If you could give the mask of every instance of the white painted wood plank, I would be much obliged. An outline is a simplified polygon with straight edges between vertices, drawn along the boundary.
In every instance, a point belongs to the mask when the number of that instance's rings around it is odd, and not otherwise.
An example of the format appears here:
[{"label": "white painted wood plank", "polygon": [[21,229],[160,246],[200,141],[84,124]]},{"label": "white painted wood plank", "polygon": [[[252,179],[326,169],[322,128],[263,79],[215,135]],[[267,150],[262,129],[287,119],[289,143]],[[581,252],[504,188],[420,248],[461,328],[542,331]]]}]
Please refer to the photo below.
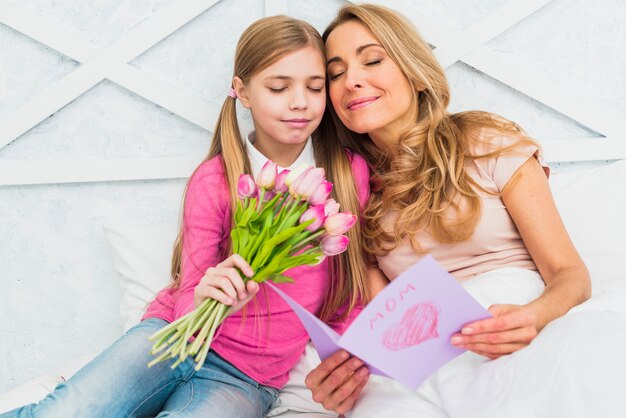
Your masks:
[{"label": "white painted wood plank", "polygon": [[[117,66],[107,75],[108,79],[195,124],[205,129],[209,130],[213,128],[219,114],[220,107],[213,103],[207,103],[160,79],[154,75],[140,70],[126,63]],[[96,45],[82,39],[78,34],[59,26],[31,13],[14,3],[9,3],[9,7],[0,8],[0,21],[27,36],[83,64],[97,54],[100,48]]]},{"label": "white painted wood plank", "polygon": [[612,111],[597,104],[590,98],[583,94],[581,89],[567,84],[562,80],[553,80],[524,62],[496,53],[482,46],[463,58],[467,64],[534,99],[604,136],[621,137],[626,130],[626,122]]},{"label": "white painted wood plank", "polygon": [[567,162],[598,161],[607,160],[626,159],[626,132],[621,137],[615,138],[571,138],[559,140],[545,140],[541,142],[544,153],[544,158],[546,162]]},{"label": "white painted wood plank", "polygon": [[452,35],[442,43],[433,51],[443,68],[447,68],[455,63],[468,53],[486,43],[546,5],[553,0],[511,0],[469,27]]},{"label": "white painted wood plank", "polygon": [[[187,178],[202,160],[204,155],[195,156],[175,156],[129,159],[87,160],[36,160],[0,161],[0,186],[39,184],[50,184],[115,181],[167,179]],[[570,138],[559,140],[546,140],[542,142],[546,163],[626,159],[626,141],[620,139],[598,138]]]},{"label": "white painted wood plank", "polygon": [[[463,57],[462,61],[500,82],[505,84],[586,126],[590,129],[604,136],[619,137],[626,131],[626,121],[614,112],[599,105],[583,95],[579,89],[566,85],[560,80],[556,81],[550,79],[529,65],[518,61],[513,62],[510,58],[497,53],[482,45]],[[381,1],[374,0],[366,2],[376,3],[398,10],[413,22],[427,41],[432,45],[436,46],[445,43],[451,31],[439,22],[435,22],[422,12],[413,4],[405,0],[391,0]]]},{"label": "white painted wood plank", "polygon": [[17,138],[37,124],[63,107],[104,79],[116,66],[129,61],[142,53],[215,4],[218,0],[180,0],[172,5],[158,12],[149,19],[139,24],[113,45],[102,50],[93,58],[76,70],[52,85],[11,114],[0,121],[0,148]]},{"label": "white painted wood plank", "polygon": [[179,88],[168,83],[154,75],[136,68],[130,65],[123,65],[115,68],[108,74],[108,79],[120,85],[152,102],[209,131],[213,130],[220,112],[220,106],[214,103],[205,101],[185,92]]},{"label": "white painted wood plank", "polygon": [[287,15],[288,13],[288,9],[287,0],[265,0],[265,16],[280,15],[282,14]]},{"label": "white painted wood plank", "polygon": [[112,181],[145,180],[187,178],[203,159],[203,155],[196,156],[175,156],[132,159],[84,160],[30,160],[12,161],[0,160],[0,186],[73,183]]}]

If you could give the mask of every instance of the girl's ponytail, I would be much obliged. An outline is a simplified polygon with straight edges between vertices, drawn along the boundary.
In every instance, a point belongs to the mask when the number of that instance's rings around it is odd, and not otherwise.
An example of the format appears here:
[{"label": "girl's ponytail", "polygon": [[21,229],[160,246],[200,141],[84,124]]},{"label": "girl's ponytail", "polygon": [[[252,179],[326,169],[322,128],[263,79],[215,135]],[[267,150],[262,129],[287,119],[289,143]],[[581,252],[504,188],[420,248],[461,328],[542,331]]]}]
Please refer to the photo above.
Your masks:
[{"label": "girl's ponytail", "polygon": [[[235,209],[237,200],[237,186],[239,175],[243,173],[250,173],[250,165],[238,124],[236,110],[236,100],[231,97],[227,97],[221,109],[214,131],[212,143],[208,154],[203,162],[221,154],[230,194],[231,208]],[[171,273],[172,281],[170,287],[176,288],[180,285],[182,266],[183,231],[183,219],[181,214],[179,221],[179,231],[173,246]]]},{"label": "girl's ponytail", "polygon": [[251,174],[251,169],[250,164],[239,127],[236,112],[236,99],[229,96],[224,103],[214,130],[214,137],[207,158],[207,160],[221,154],[230,194],[231,202],[231,209],[235,212],[237,201],[237,185],[240,174],[245,173]]}]

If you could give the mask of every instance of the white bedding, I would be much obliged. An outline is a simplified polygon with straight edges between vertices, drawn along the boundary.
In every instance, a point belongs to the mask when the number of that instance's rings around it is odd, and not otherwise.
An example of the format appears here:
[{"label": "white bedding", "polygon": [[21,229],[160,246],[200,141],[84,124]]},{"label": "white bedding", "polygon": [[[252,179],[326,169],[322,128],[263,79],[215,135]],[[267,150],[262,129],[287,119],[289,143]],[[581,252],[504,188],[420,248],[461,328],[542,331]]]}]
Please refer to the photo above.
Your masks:
[{"label": "white bedding", "polygon": [[[352,417],[479,417],[622,418],[626,416],[626,247],[626,218],[622,215],[626,202],[626,188],[621,185],[626,176],[626,160],[583,173],[554,175],[551,181],[557,204],[573,241],[591,271],[594,297],[544,329],[530,346],[513,355],[490,362],[472,354],[461,356],[446,366],[421,387],[417,395],[404,393],[401,385],[384,378],[373,378]],[[174,225],[152,225],[109,224],[105,231],[112,246],[115,264],[121,278],[123,321],[127,326],[137,320],[148,296],[167,283],[167,266]],[[305,375],[319,359],[309,346],[306,355],[295,369],[274,413],[280,416],[317,417],[332,415],[313,402],[303,383]],[[518,304],[540,292],[536,281],[516,281],[514,273],[509,272],[506,280],[473,279],[466,286],[485,305],[502,300],[502,294],[520,298]],[[49,392],[63,377],[67,378],[91,357],[92,353],[60,372],[42,376],[0,396],[0,413],[28,402],[35,402]],[[295,411],[310,411],[304,415]]]}]

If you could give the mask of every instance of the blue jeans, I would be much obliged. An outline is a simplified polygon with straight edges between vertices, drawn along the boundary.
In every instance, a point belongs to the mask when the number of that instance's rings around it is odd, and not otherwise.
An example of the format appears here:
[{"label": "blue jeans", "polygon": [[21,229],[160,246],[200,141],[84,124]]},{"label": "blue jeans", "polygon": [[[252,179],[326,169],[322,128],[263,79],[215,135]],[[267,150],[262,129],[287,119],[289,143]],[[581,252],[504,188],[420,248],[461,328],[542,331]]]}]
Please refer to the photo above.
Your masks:
[{"label": "blue jeans", "polygon": [[52,393],[38,403],[25,406],[1,415],[0,418],[19,417],[56,417],[60,418],[83,417],[95,418],[140,417],[216,417],[225,418],[262,417],[267,413],[278,393],[276,389],[258,384],[214,352],[210,352],[201,370],[195,372],[193,360],[189,357],[173,371],[170,367],[174,360],[170,359],[148,368],[147,363],[154,357],[149,353],[152,344],[147,338],[166,324],[162,319],[146,319],[133,328],[68,380],[58,385]]}]

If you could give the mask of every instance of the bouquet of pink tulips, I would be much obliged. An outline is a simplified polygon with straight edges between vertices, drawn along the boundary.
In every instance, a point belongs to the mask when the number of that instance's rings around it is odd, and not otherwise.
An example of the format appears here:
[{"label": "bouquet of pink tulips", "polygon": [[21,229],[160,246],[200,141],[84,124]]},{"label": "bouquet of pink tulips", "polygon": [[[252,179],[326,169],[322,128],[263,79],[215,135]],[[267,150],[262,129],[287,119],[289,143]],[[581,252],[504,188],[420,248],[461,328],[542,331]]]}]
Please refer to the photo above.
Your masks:
[{"label": "bouquet of pink tulips", "polygon": [[[339,204],[329,196],[333,185],[326,180],[324,170],[306,165],[299,166],[292,170],[284,170],[277,174],[277,165],[269,160],[263,167],[255,182],[249,174],[240,175],[238,186],[239,201],[234,215],[233,228],[231,232],[232,252],[241,255],[250,265],[255,273],[252,278],[242,277],[243,281],[253,280],[259,283],[270,280],[276,283],[292,282],[291,278],[281,275],[284,271],[302,265],[312,265],[321,262],[324,257],[339,254],[346,250],[349,240],[344,234],[356,223],[356,217],[348,212],[339,212]],[[178,358],[171,366],[176,367],[189,356],[195,356],[196,370],[200,369],[204,363],[217,328],[229,314],[231,307],[209,298],[203,301],[196,309],[161,329],[149,338],[153,342],[152,355],[160,354],[149,363],[149,367],[159,362],[172,358]]]}]

